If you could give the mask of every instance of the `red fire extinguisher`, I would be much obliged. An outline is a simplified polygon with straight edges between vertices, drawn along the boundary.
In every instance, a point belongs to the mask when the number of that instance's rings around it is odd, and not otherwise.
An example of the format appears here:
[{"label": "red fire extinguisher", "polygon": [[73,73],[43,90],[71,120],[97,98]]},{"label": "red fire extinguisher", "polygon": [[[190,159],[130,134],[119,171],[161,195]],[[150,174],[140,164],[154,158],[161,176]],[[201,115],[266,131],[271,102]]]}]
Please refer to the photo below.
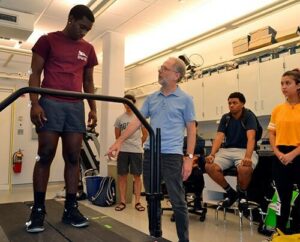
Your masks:
[{"label": "red fire extinguisher", "polygon": [[14,153],[13,156],[13,161],[12,163],[13,167],[13,171],[16,173],[20,173],[22,169],[22,164],[23,154],[20,148],[19,150]]}]

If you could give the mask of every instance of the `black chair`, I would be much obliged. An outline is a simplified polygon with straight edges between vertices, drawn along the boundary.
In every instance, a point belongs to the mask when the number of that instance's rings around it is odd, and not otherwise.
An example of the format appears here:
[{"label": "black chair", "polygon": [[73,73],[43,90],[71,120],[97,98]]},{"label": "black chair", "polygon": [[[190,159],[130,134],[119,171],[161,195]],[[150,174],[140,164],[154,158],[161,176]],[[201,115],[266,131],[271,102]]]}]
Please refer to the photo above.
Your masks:
[{"label": "black chair", "polygon": [[203,174],[202,170],[198,167],[194,167],[190,176],[188,180],[184,182],[185,191],[188,208],[189,213],[200,215],[199,219],[202,223],[204,221],[206,217],[207,209],[202,200],[202,194],[204,186],[204,181]]}]

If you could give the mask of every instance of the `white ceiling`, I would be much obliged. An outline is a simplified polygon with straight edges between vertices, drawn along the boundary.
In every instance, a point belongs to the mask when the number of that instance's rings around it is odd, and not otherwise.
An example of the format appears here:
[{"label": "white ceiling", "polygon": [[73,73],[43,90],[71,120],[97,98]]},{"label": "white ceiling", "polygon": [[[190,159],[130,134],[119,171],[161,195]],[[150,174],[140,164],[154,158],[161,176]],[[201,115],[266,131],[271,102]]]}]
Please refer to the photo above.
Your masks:
[{"label": "white ceiling", "polygon": [[[246,14],[244,8],[256,1],[256,5],[248,9],[248,13],[255,11],[258,7],[275,2],[282,2],[284,1],[266,0],[231,0],[229,1],[219,0],[135,0],[118,0],[97,18],[93,27],[86,37],[95,47],[98,54],[101,56],[101,36],[107,31],[115,31],[124,35],[125,39],[125,64],[128,65],[175,45],[187,40],[202,33],[203,31],[207,31],[206,27],[215,20],[223,12],[227,17],[226,21],[230,21],[232,16],[241,17],[241,14]],[[70,0],[0,0],[0,8],[4,8],[17,11],[34,14],[36,20],[34,24],[34,30],[44,33],[63,29],[67,21],[68,12],[73,5]],[[21,49],[30,50],[35,40],[31,42],[26,41],[22,43]],[[14,43],[8,40],[1,39],[0,46],[6,46],[13,47]],[[199,6],[206,7],[206,12],[196,11]],[[0,60],[5,56],[0,52]],[[229,6],[229,10],[224,9],[225,5]],[[230,8],[230,2],[235,9]],[[7,53],[5,58],[10,57]],[[181,22],[184,26],[180,25]]]},{"label": "white ceiling", "polygon": [[[118,0],[96,19],[93,29],[87,34],[86,39],[94,44],[97,50],[101,51],[101,36],[107,31],[115,31],[124,34],[125,38],[129,36],[136,37],[142,33],[151,32],[165,21],[169,16],[173,16],[186,9],[207,0],[188,0],[184,1],[174,0]],[[63,29],[66,23],[69,10],[73,5],[70,0],[0,0],[0,7],[21,12],[30,13],[35,15],[36,21],[34,25],[34,29],[44,33]],[[35,39],[28,43],[24,42],[20,48],[30,49]],[[2,40],[0,44],[8,45]],[[10,43],[10,45],[14,45],[14,43]]]}]

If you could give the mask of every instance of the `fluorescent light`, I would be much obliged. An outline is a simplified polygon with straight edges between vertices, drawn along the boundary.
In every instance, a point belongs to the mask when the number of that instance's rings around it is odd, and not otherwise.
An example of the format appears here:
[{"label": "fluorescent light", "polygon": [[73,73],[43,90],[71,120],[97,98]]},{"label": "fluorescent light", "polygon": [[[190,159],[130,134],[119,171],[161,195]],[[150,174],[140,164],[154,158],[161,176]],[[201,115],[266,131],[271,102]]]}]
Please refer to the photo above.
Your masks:
[{"label": "fluorescent light", "polygon": [[87,5],[90,1],[91,0],[68,0],[66,1],[73,5],[84,4],[82,5]]},{"label": "fluorescent light", "polygon": [[19,49],[21,47],[22,41],[16,40],[15,43],[14,48]]},{"label": "fluorescent light", "polygon": [[102,2],[104,1],[102,0],[92,0],[94,1],[90,1],[89,6],[90,9],[93,10],[97,7],[96,6]]},{"label": "fluorescent light", "polygon": [[138,62],[138,64],[143,64],[152,60],[158,58],[174,51],[172,49],[168,49],[170,50],[163,51],[149,57],[144,60]]},{"label": "fluorescent light", "polygon": [[195,43],[210,37],[222,32],[226,30],[228,28],[223,27],[222,28],[212,31],[195,38],[185,42],[182,44],[177,45],[175,48],[176,50],[180,50]]},{"label": "fluorescent light", "polygon": [[91,1],[88,6],[89,6],[92,11],[93,11],[95,18],[96,18],[100,15],[115,2],[117,1],[115,0],[93,0],[95,1]]}]

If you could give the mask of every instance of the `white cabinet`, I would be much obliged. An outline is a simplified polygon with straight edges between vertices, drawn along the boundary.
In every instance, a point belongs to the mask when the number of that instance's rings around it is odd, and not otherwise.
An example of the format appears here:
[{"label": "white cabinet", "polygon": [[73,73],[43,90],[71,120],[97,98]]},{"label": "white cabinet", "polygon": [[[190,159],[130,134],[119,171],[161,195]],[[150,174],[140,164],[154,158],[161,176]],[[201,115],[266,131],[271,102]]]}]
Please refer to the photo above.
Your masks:
[{"label": "white cabinet", "polygon": [[202,79],[196,79],[194,80],[190,80],[187,82],[181,83],[180,86],[181,89],[193,97],[193,99],[195,110],[196,120],[201,120],[202,113],[203,109],[203,96]]},{"label": "white cabinet", "polygon": [[223,114],[229,111],[228,108],[227,100],[230,93],[238,91],[244,94],[246,99],[246,107],[252,110],[257,115],[270,115],[274,107],[278,104],[284,102],[284,96],[282,95],[280,83],[282,74],[286,71],[296,68],[300,68],[300,53],[269,60],[264,62],[255,62],[248,65],[240,66],[239,69],[220,73],[215,73],[211,75],[179,84],[181,88],[192,96],[194,101],[196,116],[197,120],[200,121],[219,120]]},{"label": "white cabinet", "polygon": [[258,62],[247,65],[239,68],[239,91],[245,95],[246,101],[246,107],[250,109],[257,115],[270,115],[274,107],[285,100],[282,94],[280,85],[281,77],[284,72],[284,58],[276,58],[278,59],[273,59],[263,62]]},{"label": "white cabinet", "polygon": [[259,109],[258,108],[258,103],[259,95],[258,91],[259,81],[259,64],[258,62],[247,65],[241,66],[238,71],[238,80],[239,92],[243,93],[246,99],[246,103],[245,106],[250,109],[256,114],[258,114]]},{"label": "white cabinet", "polygon": [[281,77],[284,71],[284,62],[283,58],[272,59],[272,60],[260,63],[259,68],[259,91],[258,89],[259,94],[258,109],[259,110],[257,114],[262,115],[270,115],[274,107],[278,104],[284,102],[284,97],[281,91]]},{"label": "white cabinet", "polygon": [[286,71],[291,70],[296,68],[300,69],[300,53],[296,53],[298,54],[289,55],[284,57],[284,71]]},{"label": "white cabinet", "polygon": [[213,74],[210,76],[188,81],[180,84],[180,87],[190,95],[193,97],[195,108],[196,117],[198,121],[219,120],[223,114],[229,111],[227,101],[229,94],[233,92],[238,91],[238,87],[237,70],[233,70],[225,72]]},{"label": "white cabinet", "polygon": [[230,93],[238,91],[238,87],[237,70],[234,70],[225,72],[213,74],[211,76],[203,78],[203,114],[201,120],[216,120],[220,119],[223,114],[228,112],[228,104],[227,100]]}]

